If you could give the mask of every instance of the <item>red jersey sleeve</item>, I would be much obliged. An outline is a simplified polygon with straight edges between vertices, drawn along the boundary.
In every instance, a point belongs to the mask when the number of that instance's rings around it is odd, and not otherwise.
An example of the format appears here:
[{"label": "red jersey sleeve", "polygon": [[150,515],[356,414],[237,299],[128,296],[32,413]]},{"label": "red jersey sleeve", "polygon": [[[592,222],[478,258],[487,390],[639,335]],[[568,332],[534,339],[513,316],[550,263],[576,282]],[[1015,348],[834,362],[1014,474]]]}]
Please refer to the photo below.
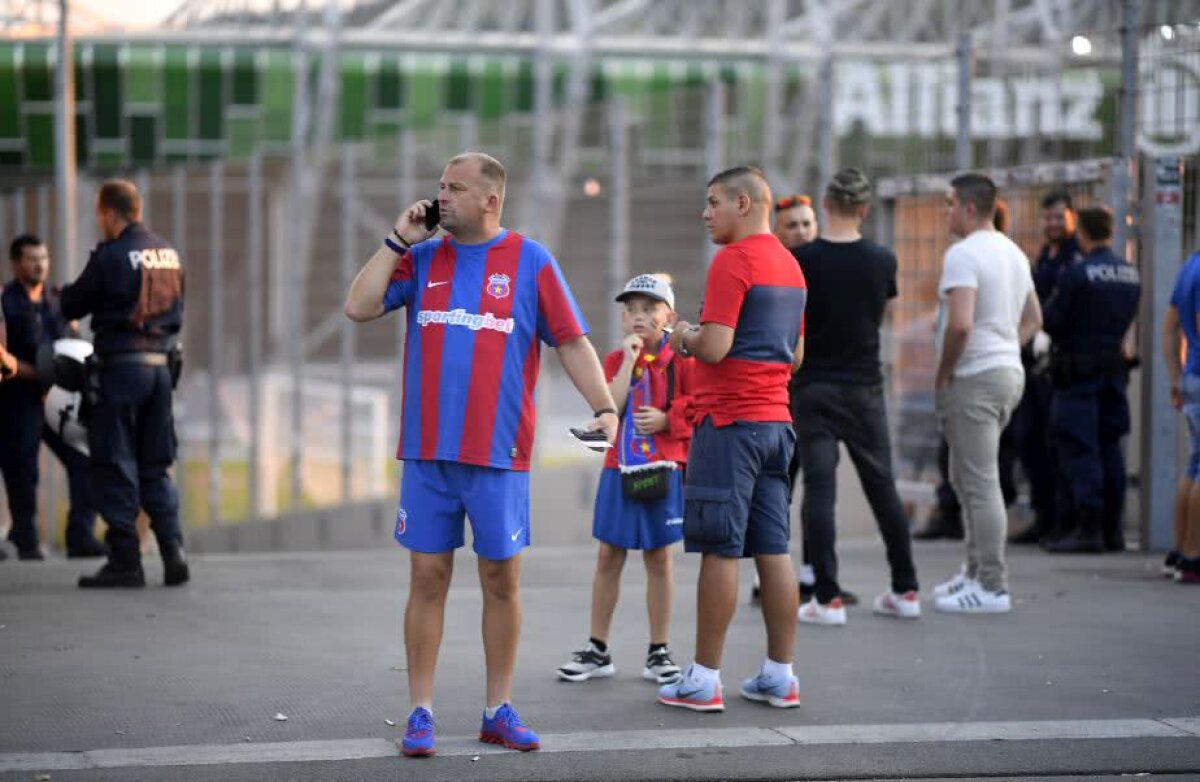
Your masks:
[{"label": "red jersey sleeve", "polygon": [[606,382],[611,384],[623,361],[623,350],[615,350],[606,355],[603,366]]},{"label": "red jersey sleeve", "polygon": [[538,331],[542,341],[551,346],[557,346],[567,341],[588,333],[588,327],[568,286],[555,259],[547,251],[537,275],[538,309]]},{"label": "red jersey sleeve", "polygon": [[744,255],[737,250],[724,247],[714,258],[707,277],[703,308],[700,319],[701,323],[712,322],[732,328],[736,328],[745,296],[751,285],[751,271]]},{"label": "red jersey sleeve", "polygon": [[414,289],[414,279],[413,254],[411,250],[398,258],[390,281],[383,298],[384,312],[389,312],[412,304]]}]

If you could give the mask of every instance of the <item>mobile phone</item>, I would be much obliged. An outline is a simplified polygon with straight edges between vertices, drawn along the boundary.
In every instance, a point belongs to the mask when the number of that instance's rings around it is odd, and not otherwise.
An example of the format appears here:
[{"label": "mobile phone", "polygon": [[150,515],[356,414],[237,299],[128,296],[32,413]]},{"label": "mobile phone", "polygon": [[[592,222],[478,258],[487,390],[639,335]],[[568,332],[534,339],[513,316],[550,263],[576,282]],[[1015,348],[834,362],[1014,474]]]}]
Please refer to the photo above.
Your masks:
[{"label": "mobile phone", "polygon": [[574,438],[587,447],[592,450],[601,451],[612,447],[603,431],[588,431],[577,428],[570,428],[569,431]]},{"label": "mobile phone", "polygon": [[435,198],[431,199],[431,206],[426,209],[424,220],[424,227],[431,231],[435,230],[440,222],[440,210],[438,200]]}]

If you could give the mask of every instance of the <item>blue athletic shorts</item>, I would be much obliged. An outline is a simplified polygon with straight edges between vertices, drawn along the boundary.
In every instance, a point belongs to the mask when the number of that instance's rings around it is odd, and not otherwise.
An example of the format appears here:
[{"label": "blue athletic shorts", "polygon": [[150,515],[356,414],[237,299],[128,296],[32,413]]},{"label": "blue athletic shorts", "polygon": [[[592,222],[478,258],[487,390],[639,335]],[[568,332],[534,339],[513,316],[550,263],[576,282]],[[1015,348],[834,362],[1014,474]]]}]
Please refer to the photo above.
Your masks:
[{"label": "blue athletic shorts", "polygon": [[486,560],[505,560],[517,554],[530,543],[529,520],[529,473],[443,461],[407,460],[404,464],[394,537],[406,549],[426,553],[442,553],[464,546],[464,516],[471,520],[474,553]]},{"label": "blue athletic shorts", "polygon": [[794,447],[794,433],[789,423],[738,421],[725,427],[715,427],[707,416],[695,430],[690,447],[685,486],[684,538],[686,551],[734,557],[788,553],[790,535],[788,467]]},{"label": "blue athletic shorts", "polygon": [[593,524],[593,537],[618,548],[643,550],[659,548],[678,542],[682,538],[683,510],[683,471],[674,469],[669,478],[668,495],[665,499],[649,502],[630,499],[622,492],[620,471],[609,468],[602,471],[596,497]]}]

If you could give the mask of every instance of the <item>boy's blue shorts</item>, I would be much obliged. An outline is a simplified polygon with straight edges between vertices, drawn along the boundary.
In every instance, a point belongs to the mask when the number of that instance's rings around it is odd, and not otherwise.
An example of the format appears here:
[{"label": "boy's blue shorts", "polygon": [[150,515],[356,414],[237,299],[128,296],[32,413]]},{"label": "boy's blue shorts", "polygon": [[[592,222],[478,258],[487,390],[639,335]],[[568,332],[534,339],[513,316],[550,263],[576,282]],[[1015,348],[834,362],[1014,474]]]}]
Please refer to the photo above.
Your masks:
[{"label": "boy's blue shorts", "polygon": [[407,460],[404,464],[394,537],[404,547],[417,552],[438,554],[464,546],[464,516],[470,519],[473,535],[473,549],[480,558],[505,561],[530,544],[529,517],[529,473],[443,461]]},{"label": "boy's blue shorts", "polygon": [[620,470],[609,468],[602,471],[596,497],[593,524],[593,537],[616,547],[627,549],[655,549],[675,543],[683,538],[683,470],[676,469],[670,474],[667,498],[650,502],[631,499],[622,494]]}]

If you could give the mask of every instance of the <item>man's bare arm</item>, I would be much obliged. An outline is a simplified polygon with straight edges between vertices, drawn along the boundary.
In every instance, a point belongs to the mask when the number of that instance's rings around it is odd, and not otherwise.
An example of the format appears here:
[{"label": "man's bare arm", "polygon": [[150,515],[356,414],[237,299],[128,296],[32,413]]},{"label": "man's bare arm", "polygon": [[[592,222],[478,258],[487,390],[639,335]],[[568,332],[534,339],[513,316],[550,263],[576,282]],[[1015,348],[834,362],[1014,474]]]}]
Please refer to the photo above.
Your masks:
[{"label": "man's bare arm", "polygon": [[[600,360],[589,339],[584,335],[560,343],[556,350],[560,361],[570,379],[593,411],[606,410],[616,410],[616,406],[608,387]],[[618,419],[614,412],[600,416],[597,420],[598,425],[608,434],[610,441],[615,437]]]}]

